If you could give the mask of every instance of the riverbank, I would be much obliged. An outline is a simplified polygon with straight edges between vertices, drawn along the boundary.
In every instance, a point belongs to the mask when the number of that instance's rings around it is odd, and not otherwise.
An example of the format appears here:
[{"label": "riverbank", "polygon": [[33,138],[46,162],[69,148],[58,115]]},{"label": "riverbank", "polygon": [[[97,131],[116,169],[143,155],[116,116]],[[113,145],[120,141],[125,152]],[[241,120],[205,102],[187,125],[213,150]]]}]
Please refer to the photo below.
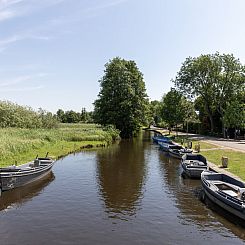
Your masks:
[{"label": "riverbank", "polygon": [[115,130],[111,128],[103,129],[100,125],[92,124],[59,124],[58,128],[52,129],[30,129],[8,128],[0,128],[0,166],[7,166],[15,164],[19,165],[26,162],[33,160],[37,155],[41,156],[45,156],[48,151],[50,156],[57,159],[73,152],[79,151],[86,148],[106,146],[111,143],[115,138],[119,137],[119,133]]},{"label": "riverbank", "polygon": [[[206,140],[205,137],[200,138],[196,138],[190,135],[191,136],[185,137],[187,136],[179,136],[174,139],[179,143],[184,139],[189,142],[192,142],[192,148],[195,149],[196,145],[199,144],[200,146],[200,153],[204,156],[205,156],[212,166],[216,165],[215,171],[222,172],[226,171],[231,173],[236,176],[245,181],[245,152],[241,151],[240,149],[230,148],[221,144],[219,144],[218,145],[219,141]],[[228,159],[228,168],[222,168],[222,157],[227,157]]]},{"label": "riverbank", "polygon": [[[170,137],[174,137],[174,141],[187,147],[188,142],[192,142],[192,148],[195,149],[195,147],[198,143],[200,146],[200,153],[207,158],[208,161],[215,171],[222,172],[226,171],[234,176],[236,176],[244,181],[245,181],[245,149],[243,151],[243,147],[245,148],[245,142],[239,141],[234,142],[230,140],[220,139],[198,135],[192,134],[178,133],[177,137],[175,132],[170,135]],[[222,162],[222,157],[228,157],[228,168],[221,168]],[[168,130],[161,130],[160,128],[159,132],[163,134],[168,134]],[[239,144],[240,142],[239,147],[234,147],[237,146],[233,143]]]}]

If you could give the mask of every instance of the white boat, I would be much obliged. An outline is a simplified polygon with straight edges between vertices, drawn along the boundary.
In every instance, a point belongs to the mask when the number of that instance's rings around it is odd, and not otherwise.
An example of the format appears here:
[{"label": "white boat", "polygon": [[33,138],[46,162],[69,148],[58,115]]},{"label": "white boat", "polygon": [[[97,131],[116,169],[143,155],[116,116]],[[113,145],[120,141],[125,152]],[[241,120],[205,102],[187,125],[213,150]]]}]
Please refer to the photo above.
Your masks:
[{"label": "white boat", "polygon": [[205,157],[200,154],[195,154],[189,153],[191,154],[186,154],[182,156],[181,163],[183,170],[183,171],[188,177],[193,178],[199,178],[201,177],[201,173],[205,170],[207,170],[207,162]]},{"label": "white boat", "polygon": [[168,147],[169,155],[176,158],[181,159],[183,155],[188,153],[192,153],[192,149],[183,148],[181,145],[177,145],[177,144],[175,145],[169,145]]},{"label": "white boat", "polygon": [[245,183],[229,176],[225,174],[208,171],[203,171],[201,175],[201,180],[204,191],[208,198],[225,210],[240,218],[245,221]]}]

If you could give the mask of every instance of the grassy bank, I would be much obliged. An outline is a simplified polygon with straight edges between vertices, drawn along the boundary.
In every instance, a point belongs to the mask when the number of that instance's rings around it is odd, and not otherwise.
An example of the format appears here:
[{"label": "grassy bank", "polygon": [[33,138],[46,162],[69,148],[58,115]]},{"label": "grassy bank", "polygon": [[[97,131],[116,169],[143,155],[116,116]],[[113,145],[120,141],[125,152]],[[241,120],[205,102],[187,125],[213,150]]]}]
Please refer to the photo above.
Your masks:
[{"label": "grassy bank", "polygon": [[71,152],[77,151],[85,147],[93,147],[110,144],[118,135],[118,132],[112,129],[103,130],[101,126],[93,124],[61,124],[55,129],[30,129],[8,128],[0,128],[0,166],[6,166],[11,165],[17,162],[18,165],[31,160],[37,155],[44,156],[48,151],[50,156],[57,158],[61,156],[66,155]]},{"label": "grassy bank", "polygon": [[208,160],[218,166],[221,166],[222,162],[222,160],[221,162],[222,157],[228,157],[228,168],[226,168],[226,170],[236,175],[245,181],[245,153],[231,150],[219,149],[220,150],[201,151],[201,154],[205,156]]},{"label": "grassy bank", "polygon": [[[226,170],[236,175],[245,181],[245,153],[233,150],[223,149],[219,146],[202,141],[203,140],[188,139],[188,141],[192,141],[192,148],[195,149],[195,145],[200,144],[201,154],[205,156],[209,162],[211,162],[218,166],[222,166],[222,157],[228,157],[228,168],[226,168]],[[174,138],[174,140],[179,143],[183,142],[184,137],[186,140],[186,136],[179,136]]]}]

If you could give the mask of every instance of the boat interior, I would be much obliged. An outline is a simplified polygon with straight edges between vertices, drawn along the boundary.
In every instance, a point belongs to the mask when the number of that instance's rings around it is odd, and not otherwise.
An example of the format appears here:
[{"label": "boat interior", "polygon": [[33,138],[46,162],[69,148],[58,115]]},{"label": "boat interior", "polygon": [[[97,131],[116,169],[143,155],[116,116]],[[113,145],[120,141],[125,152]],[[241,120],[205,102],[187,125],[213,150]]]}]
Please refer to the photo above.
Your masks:
[{"label": "boat interior", "polygon": [[206,158],[200,154],[195,154],[189,153],[191,154],[186,154],[183,159],[185,161],[191,162],[190,163],[195,161],[196,162],[201,162],[205,164],[206,165],[207,163]]},{"label": "boat interior", "polygon": [[209,178],[207,180],[210,184],[214,185],[219,191],[228,195],[239,199],[243,201],[245,201],[245,185],[239,181],[228,176],[223,174],[211,174],[213,175],[208,175]]},{"label": "boat interior", "polygon": [[186,165],[190,165],[196,167],[194,166],[198,167],[203,166],[201,167],[206,166],[208,165],[202,161],[194,160],[185,160]]}]

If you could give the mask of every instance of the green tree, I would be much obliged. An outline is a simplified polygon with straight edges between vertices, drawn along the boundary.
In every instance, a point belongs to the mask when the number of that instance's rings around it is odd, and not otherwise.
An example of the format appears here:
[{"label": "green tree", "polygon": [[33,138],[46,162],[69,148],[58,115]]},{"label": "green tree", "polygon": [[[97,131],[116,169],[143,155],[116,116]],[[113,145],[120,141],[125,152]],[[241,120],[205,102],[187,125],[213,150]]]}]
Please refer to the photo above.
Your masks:
[{"label": "green tree", "polygon": [[100,81],[101,89],[99,93],[98,98],[94,103],[95,108],[94,113],[95,121],[103,125],[114,124],[121,132],[121,137],[124,138],[132,137],[139,129],[142,124],[146,123],[148,105],[148,101],[143,76],[134,61],[128,61],[118,57],[109,61],[105,66],[105,70],[104,75]]},{"label": "green tree", "polygon": [[57,119],[61,122],[65,121],[64,120],[64,117],[65,113],[62,109],[58,109],[57,113],[56,111]]},{"label": "green tree", "polygon": [[160,123],[161,119],[161,111],[162,103],[160,101],[154,100],[155,101],[151,101],[149,105],[149,122],[151,123],[155,123],[157,125]]},{"label": "green tree", "polygon": [[190,105],[182,95],[182,94],[173,88],[171,88],[171,89],[167,94],[163,96],[162,105],[162,110],[161,108],[162,116],[163,120],[167,123],[170,128],[184,122],[186,118],[189,113],[190,109],[189,107]]},{"label": "green tree", "polygon": [[[224,129],[224,115],[229,114],[232,107],[235,109],[235,104],[239,104],[239,101],[232,103],[237,100],[242,92],[244,91],[245,87],[245,69],[238,59],[237,59],[231,54],[224,54],[222,55],[216,54],[216,58],[219,59],[219,63],[221,64],[222,69],[217,80],[216,79],[215,87],[216,85],[214,100],[217,110],[220,115],[222,123],[222,128],[223,134],[225,134]],[[228,107],[229,112],[226,113],[227,107]]]},{"label": "green tree", "polygon": [[66,111],[64,116],[65,118],[65,122],[68,123],[78,123],[80,120],[80,113],[78,113],[72,110],[68,110],[70,111]]},{"label": "green tree", "polygon": [[245,69],[238,59],[237,59],[231,54],[225,54],[221,55],[218,53],[213,54],[203,55],[196,58],[188,57],[183,64],[174,81],[176,87],[190,97],[201,97],[205,109],[210,120],[211,132],[214,132],[214,114],[218,114],[223,124],[222,129],[224,133],[224,125],[223,121],[226,108],[228,104],[232,101],[244,90],[245,80]]},{"label": "green tree", "polygon": [[180,70],[177,75],[174,81],[176,87],[187,96],[193,98],[198,97],[196,96],[201,96],[207,113],[210,121],[211,132],[215,131],[214,130],[214,126],[213,115],[215,109],[214,100],[215,93],[216,89],[215,85],[221,71],[222,70],[221,65],[215,54],[213,55],[207,54],[209,55],[202,55],[196,58],[188,57],[182,65]]},{"label": "green tree", "polygon": [[234,100],[228,104],[224,114],[224,126],[229,128],[233,128],[240,129],[245,128],[245,103],[240,103],[240,101],[236,100]]}]

